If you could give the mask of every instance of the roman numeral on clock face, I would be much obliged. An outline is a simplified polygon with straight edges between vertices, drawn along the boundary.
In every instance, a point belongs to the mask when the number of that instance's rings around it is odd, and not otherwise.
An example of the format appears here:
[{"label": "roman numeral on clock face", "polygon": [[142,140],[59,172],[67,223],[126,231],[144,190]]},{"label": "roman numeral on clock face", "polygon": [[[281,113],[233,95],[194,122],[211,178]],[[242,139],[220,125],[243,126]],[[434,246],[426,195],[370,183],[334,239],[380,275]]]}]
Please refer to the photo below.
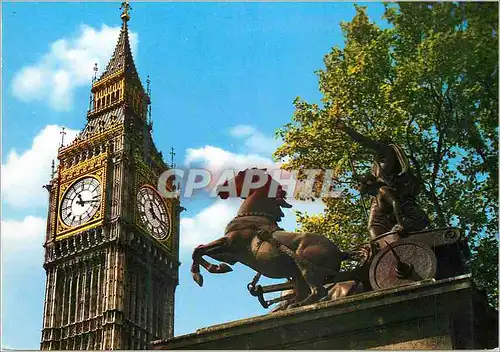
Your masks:
[{"label": "roman numeral on clock face", "polygon": [[75,227],[82,225],[92,219],[100,207],[101,199],[101,187],[99,181],[93,177],[85,177],[72,184],[66,191],[62,199],[60,217],[64,224],[68,226]]},{"label": "roman numeral on clock face", "polygon": [[137,195],[137,210],[142,227],[148,231],[152,236],[160,240],[164,240],[169,235],[170,225],[166,204],[160,194],[150,186],[144,186],[139,191]]}]

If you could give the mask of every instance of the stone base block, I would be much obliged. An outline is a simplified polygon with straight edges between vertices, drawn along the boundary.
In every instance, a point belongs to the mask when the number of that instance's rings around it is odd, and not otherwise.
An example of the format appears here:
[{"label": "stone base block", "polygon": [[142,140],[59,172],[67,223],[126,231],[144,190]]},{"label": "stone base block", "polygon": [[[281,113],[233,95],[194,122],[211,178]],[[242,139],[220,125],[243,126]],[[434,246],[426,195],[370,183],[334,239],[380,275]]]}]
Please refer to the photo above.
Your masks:
[{"label": "stone base block", "polygon": [[487,305],[484,294],[475,289],[470,274],[437,281],[420,282],[411,285],[360,294],[331,302],[324,302],[276,313],[264,315],[200,329],[193,333],[151,343],[150,349],[344,349],[424,350],[445,349],[488,349],[498,347],[498,312]]}]

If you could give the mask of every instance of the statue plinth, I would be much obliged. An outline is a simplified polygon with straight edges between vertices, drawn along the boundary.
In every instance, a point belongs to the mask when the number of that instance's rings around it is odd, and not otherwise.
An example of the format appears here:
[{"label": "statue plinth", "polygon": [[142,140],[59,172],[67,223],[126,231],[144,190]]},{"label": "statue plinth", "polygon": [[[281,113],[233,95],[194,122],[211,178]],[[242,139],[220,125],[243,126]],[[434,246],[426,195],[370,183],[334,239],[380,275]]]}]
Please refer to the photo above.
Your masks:
[{"label": "statue plinth", "polygon": [[470,275],[463,275],[436,281],[423,281],[408,285],[349,296],[336,301],[322,302],[311,305],[199,329],[194,333],[152,342],[150,348],[156,350],[171,349],[382,349],[408,350],[419,349],[481,349],[498,347],[498,312],[487,305],[484,294],[475,288]]}]

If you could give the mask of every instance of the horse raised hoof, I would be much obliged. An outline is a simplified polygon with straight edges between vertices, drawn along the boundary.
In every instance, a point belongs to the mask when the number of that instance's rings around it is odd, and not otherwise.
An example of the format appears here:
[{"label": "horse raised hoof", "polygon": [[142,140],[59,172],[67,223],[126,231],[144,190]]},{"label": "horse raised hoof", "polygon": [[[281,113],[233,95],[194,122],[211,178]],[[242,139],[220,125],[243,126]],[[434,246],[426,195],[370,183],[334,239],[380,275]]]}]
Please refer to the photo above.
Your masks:
[{"label": "horse raised hoof", "polygon": [[203,286],[203,276],[199,273],[192,273],[192,276],[195,282],[201,287]]},{"label": "horse raised hoof", "polygon": [[229,265],[225,263],[222,263],[218,265],[218,273],[225,273],[233,271],[233,270]]}]

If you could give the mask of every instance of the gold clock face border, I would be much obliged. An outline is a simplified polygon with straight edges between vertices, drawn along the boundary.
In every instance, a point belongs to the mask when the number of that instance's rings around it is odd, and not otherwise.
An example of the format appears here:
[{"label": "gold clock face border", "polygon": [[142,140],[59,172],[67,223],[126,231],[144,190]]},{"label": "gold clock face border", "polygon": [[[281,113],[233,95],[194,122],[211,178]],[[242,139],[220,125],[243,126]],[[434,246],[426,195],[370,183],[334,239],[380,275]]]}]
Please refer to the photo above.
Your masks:
[{"label": "gold clock face border", "polygon": [[[57,227],[55,239],[60,240],[70,236],[77,232],[83,231],[100,225],[103,223],[105,200],[106,195],[104,191],[105,175],[105,170],[103,168],[95,172],[82,175],[60,185],[58,201],[57,216]],[[72,227],[67,225],[62,221],[61,214],[61,204],[68,190],[75,184],[81,180],[90,177],[97,179],[100,185],[101,191],[101,201],[98,209],[92,219],[78,226]]]},{"label": "gold clock face border", "polygon": [[[134,210],[135,218],[135,222],[141,231],[145,232],[149,236],[160,243],[164,246],[169,250],[172,250],[172,244],[169,242],[172,242],[173,231],[172,214],[173,208],[157,190],[152,185],[148,183],[144,183],[136,189],[135,196],[135,205]],[[140,216],[138,208],[138,201],[137,197],[139,193],[143,188],[148,188],[154,191],[159,197],[165,206],[169,223],[169,229],[168,233],[164,239],[159,239],[154,236],[143,226],[143,222]]]},{"label": "gold clock face border", "polygon": [[[97,213],[101,208],[102,191],[102,187],[98,178],[91,176],[83,176],[85,177],[81,177],[73,182],[72,182],[70,186],[65,189],[64,194],[62,194],[61,199],[61,203],[60,201],[58,212],[59,212],[59,216],[61,219],[62,224],[69,228],[76,228],[85,225],[94,219],[94,218]],[[70,190],[81,181],[86,179],[92,179],[97,181],[100,193],[99,196],[100,196],[99,203],[95,212],[90,219],[79,224],[80,225],[72,226],[67,224],[62,217],[62,204],[64,201]]]}]

